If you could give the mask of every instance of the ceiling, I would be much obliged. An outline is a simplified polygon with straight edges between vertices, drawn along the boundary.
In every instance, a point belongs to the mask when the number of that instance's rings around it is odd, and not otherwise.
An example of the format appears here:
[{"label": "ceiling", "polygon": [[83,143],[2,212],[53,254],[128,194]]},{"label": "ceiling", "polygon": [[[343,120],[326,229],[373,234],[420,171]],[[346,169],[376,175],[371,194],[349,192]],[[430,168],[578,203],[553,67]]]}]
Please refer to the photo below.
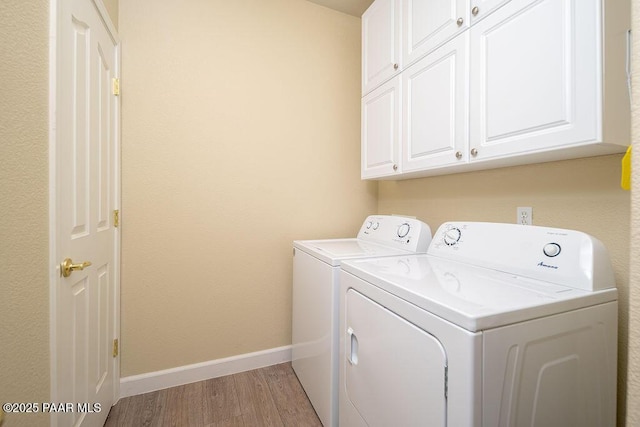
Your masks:
[{"label": "ceiling", "polygon": [[373,3],[373,0],[307,0],[309,1],[326,7],[332,9],[351,15],[358,17],[361,17],[362,13]]}]

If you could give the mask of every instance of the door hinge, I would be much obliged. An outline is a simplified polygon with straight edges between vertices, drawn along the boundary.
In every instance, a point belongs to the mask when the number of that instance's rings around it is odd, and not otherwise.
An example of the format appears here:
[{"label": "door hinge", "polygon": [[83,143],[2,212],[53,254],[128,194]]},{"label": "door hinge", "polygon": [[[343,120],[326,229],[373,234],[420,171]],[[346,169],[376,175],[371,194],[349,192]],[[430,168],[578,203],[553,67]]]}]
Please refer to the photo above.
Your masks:
[{"label": "door hinge", "polygon": [[448,366],[445,366],[444,369],[444,392],[445,399],[449,398],[448,397]]},{"label": "door hinge", "polygon": [[118,78],[113,78],[112,80],[113,88],[112,86],[113,91],[113,95],[118,96],[120,95],[120,91],[119,80]]},{"label": "door hinge", "polygon": [[113,350],[112,354],[114,358],[118,356],[119,352],[118,343],[118,339],[114,339],[113,342]]},{"label": "door hinge", "polygon": [[114,226],[115,228],[119,227],[119,210],[114,210],[113,212],[113,216]]}]

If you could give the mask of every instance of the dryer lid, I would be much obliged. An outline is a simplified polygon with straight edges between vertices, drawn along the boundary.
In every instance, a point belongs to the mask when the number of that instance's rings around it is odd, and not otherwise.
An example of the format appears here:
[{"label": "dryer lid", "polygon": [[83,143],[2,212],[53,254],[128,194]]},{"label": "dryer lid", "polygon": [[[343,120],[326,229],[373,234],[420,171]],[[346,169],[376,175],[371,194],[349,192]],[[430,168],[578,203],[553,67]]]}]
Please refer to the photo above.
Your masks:
[{"label": "dryer lid", "polygon": [[355,260],[343,263],[342,269],[413,304],[472,332],[483,330],[617,300],[616,288],[592,292],[503,272],[426,255],[410,255],[401,257]]}]

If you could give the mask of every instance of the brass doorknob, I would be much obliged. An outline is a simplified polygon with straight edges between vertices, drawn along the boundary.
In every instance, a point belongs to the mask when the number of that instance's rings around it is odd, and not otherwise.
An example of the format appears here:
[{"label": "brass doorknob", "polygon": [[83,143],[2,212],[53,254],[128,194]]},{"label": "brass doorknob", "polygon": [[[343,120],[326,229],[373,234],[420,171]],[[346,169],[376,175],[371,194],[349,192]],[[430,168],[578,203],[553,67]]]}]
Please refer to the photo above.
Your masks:
[{"label": "brass doorknob", "polygon": [[92,263],[88,261],[78,264],[73,264],[73,262],[70,258],[66,258],[60,265],[61,269],[61,276],[65,277],[69,277],[73,271],[78,270],[83,270],[84,268],[92,265]]}]

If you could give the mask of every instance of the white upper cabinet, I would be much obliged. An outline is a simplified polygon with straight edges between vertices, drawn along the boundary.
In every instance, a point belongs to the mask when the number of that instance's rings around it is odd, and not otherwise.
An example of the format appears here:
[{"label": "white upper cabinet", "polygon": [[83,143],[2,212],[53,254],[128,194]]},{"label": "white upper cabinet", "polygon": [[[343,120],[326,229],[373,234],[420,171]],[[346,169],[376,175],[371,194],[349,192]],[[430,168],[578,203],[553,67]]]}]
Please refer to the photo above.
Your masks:
[{"label": "white upper cabinet", "polygon": [[[362,178],[400,179],[624,152],[630,141],[630,102],[628,92],[628,34],[630,11],[630,0],[402,0],[402,23],[388,21],[379,41],[371,32],[372,26],[363,19],[363,50],[369,52],[363,60],[363,76],[370,70],[375,44],[381,43],[388,54],[396,41],[398,26],[402,27],[402,62],[377,83],[371,76],[362,86],[377,88],[363,100]],[[376,0],[367,12],[370,21],[378,9],[384,7],[386,16],[396,13],[398,4],[385,0]],[[392,55],[376,61],[391,68]],[[392,78],[396,82],[382,90],[380,84]],[[460,27],[453,18],[458,15],[462,18]],[[402,131],[396,140],[398,125]]]},{"label": "white upper cabinet", "polygon": [[467,80],[468,68],[467,52],[468,48],[468,33],[445,44],[402,73],[403,103],[402,172],[411,172],[436,167],[466,163],[468,156],[468,102]]},{"label": "white upper cabinet", "polygon": [[402,29],[403,63],[404,67],[411,64],[467,28],[469,27],[469,5],[468,0],[402,0]]},{"label": "white upper cabinet", "polygon": [[401,38],[400,25],[400,0],[376,0],[365,12],[362,17],[362,95],[366,94],[401,71],[401,51],[400,42]]},{"label": "white upper cabinet", "polygon": [[[470,143],[471,161],[546,151],[552,149],[602,142],[602,126],[603,66],[602,57],[600,0],[513,0],[471,28],[471,62],[473,69],[470,75]],[[624,82],[624,73],[618,76]]]},{"label": "white upper cabinet", "polygon": [[399,152],[401,133],[401,83],[400,76],[396,76],[391,80],[378,87],[362,99],[361,110],[362,117],[361,122],[362,126],[361,175],[363,179],[383,177],[398,175],[401,171],[399,167]]}]

